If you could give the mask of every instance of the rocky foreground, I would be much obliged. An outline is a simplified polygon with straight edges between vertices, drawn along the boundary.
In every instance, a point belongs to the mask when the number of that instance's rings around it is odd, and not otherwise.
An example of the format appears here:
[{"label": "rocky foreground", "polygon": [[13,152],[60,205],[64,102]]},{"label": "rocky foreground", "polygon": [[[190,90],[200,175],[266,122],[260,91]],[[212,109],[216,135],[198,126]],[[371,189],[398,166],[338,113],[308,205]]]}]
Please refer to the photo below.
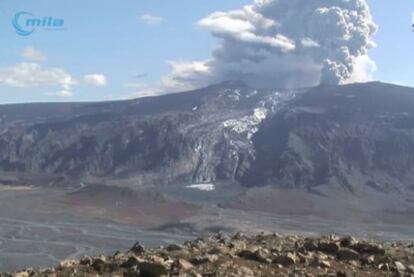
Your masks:
[{"label": "rocky foreground", "polygon": [[62,261],[57,267],[37,270],[29,269],[21,272],[0,274],[1,277],[52,276],[168,276],[265,276],[385,276],[414,276],[414,243],[401,242],[383,243],[356,239],[352,237],[339,237],[332,235],[328,237],[308,238],[293,236],[282,237],[276,234],[251,236],[238,234],[231,238],[223,235],[217,235],[186,242],[182,245],[171,245],[154,249],[147,249],[138,243],[125,253],[117,252],[113,256],[85,257],[78,261],[72,260]]}]

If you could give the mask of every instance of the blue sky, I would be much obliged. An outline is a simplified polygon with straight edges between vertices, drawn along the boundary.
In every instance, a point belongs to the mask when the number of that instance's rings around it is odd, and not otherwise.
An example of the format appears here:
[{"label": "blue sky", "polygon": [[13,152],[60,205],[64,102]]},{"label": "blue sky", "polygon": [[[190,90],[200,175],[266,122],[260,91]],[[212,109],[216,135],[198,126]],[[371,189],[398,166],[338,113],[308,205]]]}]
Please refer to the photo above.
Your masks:
[{"label": "blue sky", "polygon": [[[35,64],[39,67],[31,70],[45,71],[55,77],[48,86],[47,75],[34,76],[42,80],[23,85],[0,83],[0,103],[51,101],[91,101],[126,98],[138,94],[144,87],[153,85],[170,72],[169,61],[182,61],[203,60],[210,57],[218,42],[209,32],[198,27],[195,23],[215,11],[226,11],[239,8],[253,2],[246,0],[179,0],[175,1],[147,0],[100,1],[94,0],[83,1],[77,0],[68,1],[46,0],[1,0],[0,5],[0,71],[14,72],[16,66],[22,63]],[[411,30],[411,15],[414,10],[414,1],[402,1],[370,0],[370,6],[375,21],[380,27],[374,39],[378,46],[368,54],[379,66],[373,79],[414,86],[411,66],[413,62],[414,34]],[[30,36],[21,36],[16,33],[11,23],[15,13],[26,11],[37,17],[49,16],[64,19],[64,30],[45,30],[39,27]],[[69,77],[73,79],[61,82],[56,79]],[[17,68],[24,71],[24,65]]]}]

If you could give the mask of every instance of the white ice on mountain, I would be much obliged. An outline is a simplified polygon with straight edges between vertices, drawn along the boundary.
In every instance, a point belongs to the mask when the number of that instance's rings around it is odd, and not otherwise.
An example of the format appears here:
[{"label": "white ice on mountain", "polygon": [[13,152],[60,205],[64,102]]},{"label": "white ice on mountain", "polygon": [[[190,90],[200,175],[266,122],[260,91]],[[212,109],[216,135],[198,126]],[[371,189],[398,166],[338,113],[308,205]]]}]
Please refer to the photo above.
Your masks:
[{"label": "white ice on mountain", "polygon": [[246,134],[248,139],[250,140],[253,135],[254,134],[259,131],[258,126],[264,119],[266,119],[268,113],[267,109],[263,108],[255,108],[254,111],[252,115],[245,116],[239,119],[233,119],[223,122],[224,127],[230,129],[235,132],[239,134]]},{"label": "white ice on mountain", "polygon": [[187,188],[196,189],[202,191],[214,191],[215,189],[215,185],[213,184],[194,184],[192,185],[186,186]]},{"label": "white ice on mountain", "polygon": [[[245,134],[250,143],[253,135],[259,131],[259,127],[262,122],[267,118],[270,113],[275,113],[282,104],[287,102],[295,97],[296,93],[295,91],[291,91],[281,92],[275,91],[265,97],[258,103],[258,107],[254,109],[252,114],[244,116],[240,118],[234,119],[230,119],[223,122],[224,127],[238,134]],[[240,90],[236,90],[230,94],[234,100],[238,100],[241,95]],[[244,97],[249,98],[257,94],[258,92],[257,90],[253,90]]]}]

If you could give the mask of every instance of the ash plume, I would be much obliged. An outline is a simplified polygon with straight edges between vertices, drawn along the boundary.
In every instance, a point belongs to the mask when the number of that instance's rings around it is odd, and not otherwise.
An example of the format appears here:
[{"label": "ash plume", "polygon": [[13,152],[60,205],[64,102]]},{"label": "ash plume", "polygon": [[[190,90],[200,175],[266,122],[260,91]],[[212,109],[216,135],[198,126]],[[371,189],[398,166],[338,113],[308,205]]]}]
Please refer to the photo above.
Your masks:
[{"label": "ash plume", "polygon": [[369,80],[376,68],[375,63],[368,57],[368,50],[376,45],[371,38],[377,29],[372,17],[366,0],[255,0],[253,4],[240,9],[227,12],[215,12],[198,22],[198,26],[207,30],[221,42],[208,60],[187,62],[171,62],[172,72],[162,80],[162,84],[165,88],[184,89],[202,86],[226,80],[243,80],[249,84],[258,87],[279,87],[290,88],[312,86],[322,83],[331,84],[339,84]]}]

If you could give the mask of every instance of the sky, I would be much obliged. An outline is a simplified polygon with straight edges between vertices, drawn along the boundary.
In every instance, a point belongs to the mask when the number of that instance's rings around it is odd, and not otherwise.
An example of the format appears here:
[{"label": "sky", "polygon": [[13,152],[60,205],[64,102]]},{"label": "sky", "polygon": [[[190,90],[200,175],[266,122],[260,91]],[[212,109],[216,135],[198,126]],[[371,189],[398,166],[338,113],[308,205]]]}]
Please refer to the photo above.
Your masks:
[{"label": "sky", "polygon": [[[253,0],[182,0],[166,1],[157,0],[89,1],[35,0],[0,0],[0,103],[116,100],[170,92],[183,88],[195,86],[202,86],[220,79],[204,77],[204,72],[228,76],[229,69],[214,51],[222,46],[222,55],[228,55],[237,44],[249,43],[248,47],[252,47],[250,37],[247,42],[245,35],[250,35],[251,21],[241,22],[237,17],[237,30],[226,28],[236,22],[233,14],[225,13],[218,19],[214,15],[221,11],[240,10],[244,5],[253,5]],[[374,21],[379,27],[373,38],[377,46],[369,49],[368,56],[377,66],[371,66],[369,78],[414,87],[413,71],[411,67],[414,62],[414,33],[411,29],[412,14],[414,10],[414,1],[402,0],[393,1],[383,0],[370,0],[369,5]],[[49,19],[57,26],[35,27],[33,33],[23,36],[17,33],[11,21],[21,12],[31,13],[20,15],[17,21],[20,27],[29,18]],[[176,76],[187,83],[183,86],[172,81]],[[255,41],[255,46],[261,52],[266,46]],[[321,71],[321,64],[309,64]],[[34,28],[32,26],[22,26],[26,31]],[[283,76],[294,71],[278,72]],[[247,28],[240,34],[240,25]],[[253,39],[263,39],[259,35]],[[281,55],[282,47],[276,55]],[[303,56],[294,58],[299,61]],[[265,66],[275,65],[270,63]]]}]

